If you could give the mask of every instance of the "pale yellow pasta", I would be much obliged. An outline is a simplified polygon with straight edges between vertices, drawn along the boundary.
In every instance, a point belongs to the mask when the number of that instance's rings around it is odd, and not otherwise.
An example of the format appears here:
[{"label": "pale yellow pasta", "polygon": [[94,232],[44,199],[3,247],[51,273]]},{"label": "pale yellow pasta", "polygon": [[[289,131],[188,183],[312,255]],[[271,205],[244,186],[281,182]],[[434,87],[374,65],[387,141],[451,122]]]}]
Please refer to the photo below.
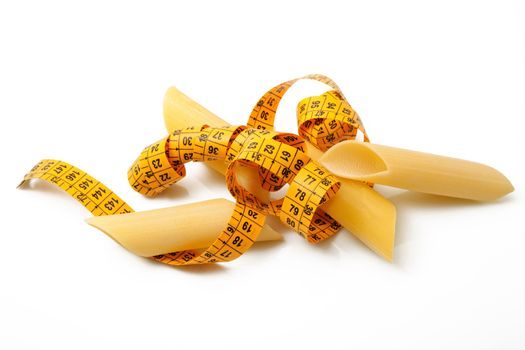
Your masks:
[{"label": "pale yellow pasta", "polygon": [[320,163],[338,177],[372,182],[420,192],[481,201],[495,200],[513,191],[513,186],[505,176],[495,169],[486,165],[470,161],[374,144],[351,141],[345,141],[335,145],[319,159]]},{"label": "pale yellow pasta", "polygon": [[[127,214],[104,216],[96,216],[89,218],[86,222],[102,231],[130,251],[138,255],[147,257],[190,249],[203,248],[210,246],[227,224],[234,208],[234,203],[225,199],[214,199],[205,201],[153,210],[135,212]],[[257,241],[268,241],[281,240],[283,236],[265,224]]]}]

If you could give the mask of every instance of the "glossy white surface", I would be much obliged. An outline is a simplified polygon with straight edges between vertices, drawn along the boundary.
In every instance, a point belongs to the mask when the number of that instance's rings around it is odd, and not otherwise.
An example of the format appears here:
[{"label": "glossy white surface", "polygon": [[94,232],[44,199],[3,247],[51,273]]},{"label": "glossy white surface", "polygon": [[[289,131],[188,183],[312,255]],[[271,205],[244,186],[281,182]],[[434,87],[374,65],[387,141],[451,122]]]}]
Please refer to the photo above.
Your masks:
[{"label": "glossy white surface", "polygon": [[[523,221],[525,84],[525,7],[520,1],[360,2],[303,2],[295,5],[278,2],[186,2],[112,3],[105,1],[76,4],[69,1],[1,2],[0,7],[0,116],[2,123],[1,219],[0,248],[0,349],[186,348],[192,349],[283,348],[314,349],[525,349],[525,225]],[[233,123],[244,123],[253,105],[265,91],[279,82],[308,73],[324,73],[335,79],[363,119],[372,140],[382,144],[457,157],[489,164],[504,173],[513,183],[517,191],[498,203],[478,204],[381,188],[399,209],[394,264],[381,260],[346,232],[319,246],[310,246],[293,232],[285,231],[285,242],[257,246],[232,264],[174,269],[132,255],[83,221],[89,213],[68,196],[41,182],[34,182],[34,190],[14,190],[24,173],[42,158],[50,157],[72,162],[105,183],[139,211],[229,195],[221,178],[197,163],[187,167],[190,176],[155,200],[143,198],[128,187],[125,171],[143,147],[165,135],[161,104],[167,86],[174,85],[215,113]],[[295,131],[295,104],[304,96],[325,91],[321,85],[306,82],[294,88],[283,102],[277,123],[279,130]]]}]

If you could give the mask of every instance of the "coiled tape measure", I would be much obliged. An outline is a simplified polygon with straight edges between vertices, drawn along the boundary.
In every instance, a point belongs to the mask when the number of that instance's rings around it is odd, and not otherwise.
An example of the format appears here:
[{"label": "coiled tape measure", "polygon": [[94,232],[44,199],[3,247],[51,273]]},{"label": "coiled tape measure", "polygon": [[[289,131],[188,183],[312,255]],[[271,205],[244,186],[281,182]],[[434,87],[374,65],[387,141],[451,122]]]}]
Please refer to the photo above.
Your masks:
[{"label": "coiled tape measure", "polygon": [[[352,108],[335,82],[326,76],[314,74],[288,81],[278,85],[263,95],[251,112],[247,126],[210,127],[206,125],[189,127],[179,130],[145,148],[128,171],[128,180],[134,190],[147,196],[155,196],[186,175],[184,163],[192,161],[222,160],[227,163],[226,183],[229,190],[236,200],[236,205],[227,224],[214,242],[204,250],[188,250],[153,256],[154,260],[171,265],[186,265],[230,261],[237,258],[249,249],[260,233],[267,215],[277,215],[282,222],[304,237],[309,243],[316,243],[334,235],[342,226],[319,207],[335,196],[340,186],[339,180],[305,154],[305,139],[323,151],[343,140],[356,139],[360,134],[365,142],[369,140],[359,116]],[[56,185],[68,193],[83,205],[95,216],[123,214],[133,212],[132,208],[106,186],[85,172],[65,162],[56,160],[42,160],[28,173],[20,185],[32,179],[41,179]],[[301,100],[297,106],[298,134],[273,132],[276,110],[283,96],[292,85],[302,79],[313,79],[324,83],[334,89],[323,94]],[[257,170],[259,183],[265,191],[274,192],[279,190],[286,184],[290,185],[284,198],[265,202],[243,187],[236,177],[238,167],[249,167]]]}]

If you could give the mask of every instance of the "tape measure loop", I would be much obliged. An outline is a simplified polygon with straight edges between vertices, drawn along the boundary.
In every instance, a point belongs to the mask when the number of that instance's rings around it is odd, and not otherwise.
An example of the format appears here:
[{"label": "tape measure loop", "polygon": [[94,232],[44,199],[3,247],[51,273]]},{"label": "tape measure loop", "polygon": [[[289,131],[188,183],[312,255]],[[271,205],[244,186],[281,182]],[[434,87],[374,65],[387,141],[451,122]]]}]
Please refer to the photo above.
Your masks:
[{"label": "tape measure loop", "polygon": [[172,160],[168,157],[169,149],[169,137],[166,137],[147,147],[146,147],[128,170],[128,180],[133,189],[138,192],[147,196],[155,196],[185,176],[185,168],[183,164]]},{"label": "tape measure loop", "polygon": [[[242,142],[234,160],[229,164],[227,174],[227,184],[231,194],[236,198],[237,202],[260,211],[268,215],[276,215],[288,226],[298,232],[310,242],[317,243],[333,235],[341,226],[321,210],[319,206],[334,196],[340,186],[339,181],[325,169],[310,159],[302,150],[304,143],[298,135],[279,134],[272,131],[251,129],[246,131]],[[258,169],[259,176],[263,173],[261,187],[273,190],[285,183],[291,185],[284,197],[267,203],[243,187],[236,175],[239,166],[245,166]],[[277,141],[282,140],[289,143]]]},{"label": "tape measure loop", "polygon": [[198,127],[192,126],[179,130],[175,130],[172,134],[145,148],[141,154],[133,164],[128,171],[128,179],[131,186],[138,192],[148,196],[153,196],[159,194],[173,184],[185,177],[186,173],[184,164],[191,161],[225,160],[229,149],[233,141],[245,128],[244,126],[230,126],[210,128],[207,124]]},{"label": "tape measure loop", "polygon": [[[258,170],[259,182],[262,188],[270,192],[279,191],[287,182],[286,180],[287,176],[283,176],[290,170],[283,169],[284,174],[281,174],[284,178],[263,167],[259,167]],[[274,132],[270,137],[274,140],[286,144],[304,152],[306,148],[305,142],[303,138],[297,135],[290,133],[278,133]],[[282,150],[282,160],[292,156],[291,152],[286,150]]]},{"label": "tape measure loop", "polygon": [[321,205],[335,196],[340,187],[340,182],[324,168],[313,161],[309,161],[299,172],[294,178],[284,198],[279,216],[280,220],[289,227],[300,234],[311,243],[317,243],[335,234],[342,226],[338,223],[320,208]]},{"label": "tape measure loop", "polygon": [[[305,164],[309,162],[310,158],[297,147],[276,140],[277,133],[272,131],[264,130],[249,129],[244,132],[242,144],[239,142],[239,149],[235,151],[235,159],[229,164],[227,172],[227,185],[230,192],[239,202],[247,204],[269,215],[278,215],[283,199],[273,200],[267,203],[246,189],[239,181],[236,175],[238,167],[245,166],[252,168],[257,168],[261,182],[261,188],[267,189],[276,190],[286,183],[291,183],[293,178]],[[292,140],[297,143],[298,139],[297,136]]]},{"label": "tape measure loop", "polygon": [[[134,190],[148,196],[154,196],[186,176],[185,162],[223,160],[228,164],[226,180],[229,191],[238,200],[227,224],[210,247],[203,250],[187,250],[154,256],[155,260],[171,265],[201,264],[228,261],[235,259],[248,250],[260,234],[267,215],[277,215],[287,226],[300,233],[309,243],[316,243],[334,235],[342,226],[320,208],[324,203],[334,197],[340,187],[338,179],[307,156],[305,138],[322,151],[343,140],[356,139],[361,135],[364,141],[369,140],[360,117],[352,108],[335,82],[326,76],[313,74],[279,84],[263,95],[251,112],[247,126],[211,127],[207,125],[189,127],[179,130],[145,148],[128,171],[128,181]],[[35,166],[25,177],[23,183],[34,178],[42,178],[62,188],[79,201],[95,215],[107,215],[128,213],[134,210],[102,184],[84,172],[64,162],[53,160],[45,160]],[[273,132],[276,112],[282,98],[291,86],[301,79],[312,79],[325,83],[334,90],[302,100],[297,107],[299,134]],[[289,187],[284,197],[276,200],[264,201],[243,187],[237,178],[238,167],[256,168],[260,185],[265,191],[276,192],[288,183]]]},{"label": "tape measure loop", "polygon": [[309,97],[302,100],[298,103],[297,110],[297,117],[299,134],[319,149],[325,151],[337,143],[346,140],[355,140],[360,132],[364,141],[369,141],[368,137],[362,125],[359,117],[355,111],[339,92],[332,90],[318,96]]},{"label": "tape measure loop", "polygon": [[338,85],[330,78],[324,75],[318,74],[310,74],[280,84],[272,88],[261,97],[253,108],[247,123],[248,127],[259,129],[273,130],[274,126],[276,112],[281,100],[290,87],[300,80],[308,79],[318,81],[329,86],[338,92],[341,98],[345,99]]}]

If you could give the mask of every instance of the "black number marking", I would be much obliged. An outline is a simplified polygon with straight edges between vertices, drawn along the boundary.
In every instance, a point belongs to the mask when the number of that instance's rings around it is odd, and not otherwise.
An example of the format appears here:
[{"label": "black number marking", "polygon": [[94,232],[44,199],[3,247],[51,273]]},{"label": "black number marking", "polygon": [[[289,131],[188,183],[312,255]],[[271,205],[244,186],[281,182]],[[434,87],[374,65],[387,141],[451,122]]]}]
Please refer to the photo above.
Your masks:
[{"label": "black number marking", "polygon": [[155,169],[160,168],[162,167],[162,163],[161,163],[160,159],[154,159],[153,161],[152,159],[152,164]]},{"label": "black number marking", "polygon": [[255,219],[257,219],[258,213],[252,210],[253,209],[248,209],[248,216],[250,216]]},{"label": "black number marking", "polygon": [[313,184],[316,180],[317,179],[312,176],[308,174],[306,178],[302,181],[309,184],[307,185],[309,185]]},{"label": "black number marking", "polygon": [[287,151],[282,151],[281,155],[281,159],[282,159],[287,162],[290,159],[288,158],[292,155]]},{"label": "black number marking", "polygon": [[228,250],[226,250],[220,254],[222,256],[228,258],[231,254],[232,252]]},{"label": "black number marking", "polygon": [[264,151],[269,154],[273,154],[273,152],[275,148],[273,145],[266,145]]},{"label": "black number marking", "polygon": [[224,132],[220,131],[216,131],[214,135],[212,136],[214,139],[221,140],[224,134]]},{"label": "black number marking", "polygon": [[251,224],[247,221],[246,220],[243,224],[242,229],[246,232],[251,232],[252,224]]},{"label": "black number marking", "polygon": [[242,245],[243,241],[243,239],[242,239],[238,236],[237,236],[233,239],[232,243],[238,247],[240,247]]},{"label": "black number marking", "polygon": [[304,166],[304,162],[300,159],[299,158],[296,162],[296,165],[295,163],[294,168],[298,171]]},{"label": "black number marking", "polygon": [[191,146],[192,144],[192,137],[190,136],[184,136],[182,142],[183,140],[183,145],[186,146]]},{"label": "black number marking", "polygon": [[167,181],[171,179],[171,176],[170,178],[169,173],[163,173],[165,174],[160,174],[160,177],[161,181]]},{"label": "black number marking", "polygon": [[296,194],[295,197],[302,201],[305,199],[306,193],[307,192],[305,192],[300,189],[298,189]]},{"label": "black number marking", "polygon": [[289,212],[293,213],[296,217],[299,213],[299,207],[298,207],[293,204],[292,203],[289,211]]}]

